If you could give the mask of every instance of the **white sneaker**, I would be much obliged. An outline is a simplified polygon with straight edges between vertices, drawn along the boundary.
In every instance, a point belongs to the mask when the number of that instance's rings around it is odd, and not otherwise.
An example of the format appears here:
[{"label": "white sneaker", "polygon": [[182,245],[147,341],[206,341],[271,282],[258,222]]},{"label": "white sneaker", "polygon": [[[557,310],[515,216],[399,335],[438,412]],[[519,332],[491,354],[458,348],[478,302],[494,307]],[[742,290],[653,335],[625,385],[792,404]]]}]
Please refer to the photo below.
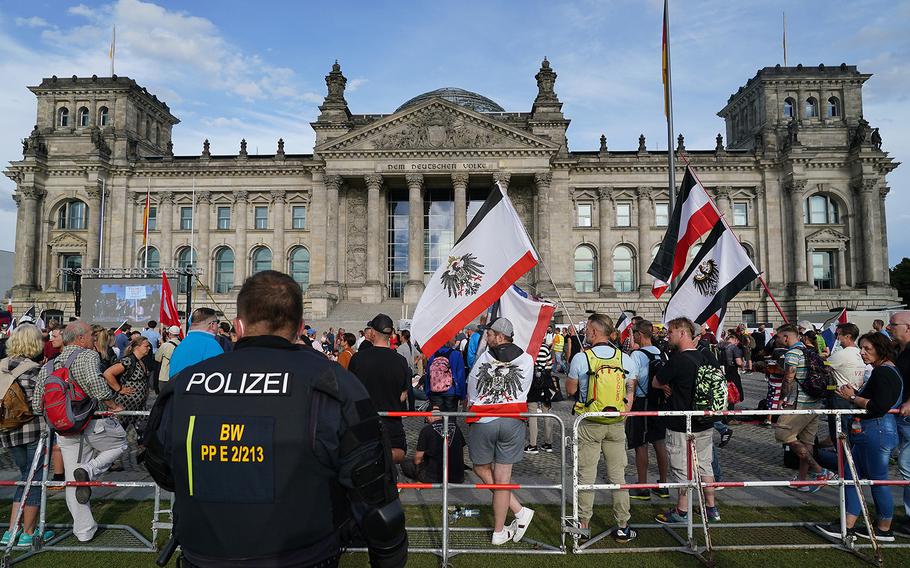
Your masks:
[{"label": "white sneaker", "polygon": [[516,543],[521,541],[534,515],[534,510],[524,507],[515,515],[515,519],[513,523],[515,527],[515,532],[513,540]]},{"label": "white sneaker", "polygon": [[492,533],[492,544],[497,546],[502,545],[512,540],[515,533],[510,527],[506,527],[501,531]]}]

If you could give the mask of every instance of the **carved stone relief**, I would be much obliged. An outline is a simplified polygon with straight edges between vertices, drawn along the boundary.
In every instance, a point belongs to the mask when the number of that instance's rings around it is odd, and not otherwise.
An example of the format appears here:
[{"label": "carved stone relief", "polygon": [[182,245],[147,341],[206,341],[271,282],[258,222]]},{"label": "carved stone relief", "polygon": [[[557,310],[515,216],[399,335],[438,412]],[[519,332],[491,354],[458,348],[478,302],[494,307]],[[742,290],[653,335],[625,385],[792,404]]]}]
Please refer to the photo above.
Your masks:
[{"label": "carved stone relief", "polygon": [[346,280],[348,284],[363,284],[366,280],[367,248],[367,201],[365,193],[361,190],[349,190],[346,198],[348,210],[347,220]]},{"label": "carved stone relief", "polygon": [[488,148],[505,147],[510,145],[507,139],[497,133],[473,126],[464,116],[460,116],[448,110],[437,108],[418,114],[401,129],[384,133],[372,141],[374,147],[386,149],[448,149],[481,147]]}]

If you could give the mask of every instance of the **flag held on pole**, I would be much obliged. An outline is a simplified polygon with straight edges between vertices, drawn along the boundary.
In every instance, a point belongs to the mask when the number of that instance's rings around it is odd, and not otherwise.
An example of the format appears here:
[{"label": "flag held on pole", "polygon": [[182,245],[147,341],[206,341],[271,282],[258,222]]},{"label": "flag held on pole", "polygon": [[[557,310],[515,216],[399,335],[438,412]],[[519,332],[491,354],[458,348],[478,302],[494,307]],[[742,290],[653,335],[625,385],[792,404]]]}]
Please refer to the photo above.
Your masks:
[{"label": "flag held on pole", "polygon": [[176,326],[181,328],[180,337],[183,338],[184,334],[181,325],[176,305],[166,273],[162,270],[162,290],[160,311],[159,316],[159,320],[163,327],[167,328],[171,326]]},{"label": "flag held on pole", "polygon": [[430,279],[415,309],[411,327],[412,336],[427,356],[431,355],[503,295],[509,287],[538,263],[539,259],[517,213],[503,188],[497,184],[449,253],[446,261],[441,263]]},{"label": "flag held on pole", "polygon": [[513,324],[514,332],[513,343],[535,358],[545,337],[547,329],[556,308],[554,304],[532,298],[529,294],[514,284],[509,287],[500,299],[498,317],[508,318]]}]

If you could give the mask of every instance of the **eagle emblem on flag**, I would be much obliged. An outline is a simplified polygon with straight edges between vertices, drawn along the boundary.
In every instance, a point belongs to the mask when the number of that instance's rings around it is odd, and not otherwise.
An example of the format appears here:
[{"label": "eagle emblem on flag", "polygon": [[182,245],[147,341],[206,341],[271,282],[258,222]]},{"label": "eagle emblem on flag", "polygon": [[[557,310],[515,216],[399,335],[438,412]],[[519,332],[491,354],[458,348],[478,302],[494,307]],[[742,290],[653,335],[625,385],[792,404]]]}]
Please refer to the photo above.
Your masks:
[{"label": "eagle emblem on flag", "polygon": [[478,382],[477,387],[478,395],[481,399],[501,401],[511,401],[516,399],[521,390],[521,371],[518,366],[506,363],[500,364],[494,364],[484,361],[481,365],[478,375]]},{"label": "eagle emblem on flag", "polygon": [[477,257],[470,252],[460,257],[449,256],[447,265],[440,277],[442,283],[450,297],[473,296],[479,291],[484,273],[481,269],[485,267],[477,261]]},{"label": "eagle emblem on flag", "polygon": [[719,276],[719,271],[715,259],[708,259],[698,265],[693,276],[693,283],[697,290],[704,296],[713,296],[717,291]]}]

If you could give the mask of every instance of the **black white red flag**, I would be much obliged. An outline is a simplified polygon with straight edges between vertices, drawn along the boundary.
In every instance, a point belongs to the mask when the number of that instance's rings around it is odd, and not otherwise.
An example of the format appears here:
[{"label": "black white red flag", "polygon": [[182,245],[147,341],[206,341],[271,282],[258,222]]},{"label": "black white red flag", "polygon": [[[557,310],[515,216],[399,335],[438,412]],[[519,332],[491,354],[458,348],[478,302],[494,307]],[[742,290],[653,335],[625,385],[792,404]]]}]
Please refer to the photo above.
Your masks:
[{"label": "black white red flag", "polygon": [[698,181],[691,167],[687,166],[670,222],[659,249],[647,272],[655,278],[652,288],[652,294],[658,299],[668,287],[683,271],[690,247],[713,228],[721,217],[717,209],[702,185]]},{"label": "black white red flag", "polygon": [[624,311],[621,314],[616,324],[616,329],[620,336],[620,342],[623,343],[630,337],[632,332],[631,323],[631,318],[628,313]]},{"label": "black white red flag", "polygon": [[759,273],[745,250],[732,231],[723,220],[718,220],[680,281],[669,302],[664,317],[665,322],[680,317],[687,317],[698,325],[708,322],[713,318],[717,318],[713,325],[717,325],[722,321],[727,304],[742,290],[757,277]]},{"label": "black white red flag", "polygon": [[447,262],[442,263],[430,279],[416,307],[411,324],[411,335],[420,346],[423,353],[430,356],[502,296],[509,287],[538,263],[538,258],[521,220],[503,189],[497,184],[449,253]]}]

